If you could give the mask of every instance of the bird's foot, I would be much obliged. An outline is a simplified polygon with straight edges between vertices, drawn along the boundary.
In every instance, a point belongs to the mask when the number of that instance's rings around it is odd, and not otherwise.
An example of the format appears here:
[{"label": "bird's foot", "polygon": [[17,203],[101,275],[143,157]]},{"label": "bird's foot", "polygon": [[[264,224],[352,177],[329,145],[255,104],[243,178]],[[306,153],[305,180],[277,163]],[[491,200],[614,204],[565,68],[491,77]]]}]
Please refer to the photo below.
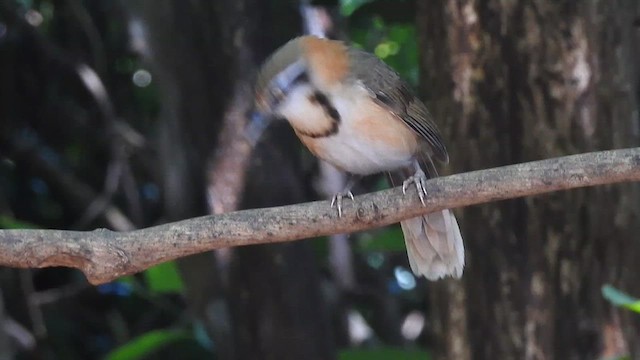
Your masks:
[{"label": "bird's foot", "polygon": [[354,198],[354,197],[351,191],[347,190],[344,191],[340,192],[339,192],[333,196],[331,203],[331,208],[333,208],[335,204],[337,208],[339,218],[340,217],[342,216],[342,200],[345,196],[346,197],[350,198],[353,202]]},{"label": "bird's foot", "polygon": [[404,181],[402,188],[403,194],[406,194],[406,190],[411,183],[414,183],[419,197],[422,204],[425,206],[425,198],[427,194],[426,189],[426,183],[427,177],[423,171],[418,168],[415,174]]}]

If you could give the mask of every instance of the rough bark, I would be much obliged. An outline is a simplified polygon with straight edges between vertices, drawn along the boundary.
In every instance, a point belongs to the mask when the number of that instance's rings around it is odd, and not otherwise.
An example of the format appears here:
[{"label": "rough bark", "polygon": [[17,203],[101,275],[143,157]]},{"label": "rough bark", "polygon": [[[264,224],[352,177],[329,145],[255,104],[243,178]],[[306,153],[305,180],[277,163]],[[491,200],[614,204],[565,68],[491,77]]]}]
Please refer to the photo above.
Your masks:
[{"label": "rough bark", "polygon": [[[238,206],[256,207],[303,201],[298,172],[292,159],[282,155],[294,151],[291,132],[274,131],[272,142],[265,141],[255,153],[252,173],[245,177],[252,149],[245,143],[243,130],[253,101],[252,83],[257,64],[273,47],[270,30],[287,7],[282,5],[275,16],[268,2],[254,0],[226,0],[216,2],[140,1],[145,24],[150,31],[151,47],[150,57],[155,65],[164,94],[163,101],[164,108],[162,148],[166,210],[171,220],[206,213],[206,198],[211,212],[220,213],[236,210]],[[217,254],[218,265],[210,254],[202,254],[180,262],[190,299],[198,317],[206,320],[221,358],[296,358],[331,357],[335,349],[325,340],[331,338],[327,331],[319,331],[328,321],[319,311],[295,311],[291,303],[315,304],[317,309],[322,307],[318,281],[308,281],[319,271],[316,266],[302,271],[274,268],[278,263],[293,264],[298,259],[307,259],[306,265],[314,263],[307,244],[284,245],[261,247]],[[293,333],[307,345],[292,350],[287,339]],[[292,291],[290,303],[279,301],[278,288]],[[263,287],[261,275],[279,273],[279,277],[270,280],[271,287]],[[269,168],[270,180],[254,173],[263,172]],[[248,179],[250,196],[245,196],[245,179]],[[288,13],[286,24],[296,25]],[[255,263],[264,263],[257,273]],[[294,324],[288,321],[292,317],[299,320]]]},{"label": "rough bark", "polygon": [[[221,31],[213,4],[205,1],[185,2],[168,0],[164,1],[140,1],[125,2],[131,13],[130,30],[135,48],[148,62],[160,91],[162,109],[159,125],[159,171],[164,203],[164,214],[167,220],[172,221],[207,214],[205,170],[208,156],[216,145],[216,135],[222,124],[222,116],[231,86],[229,71],[231,60],[230,55],[221,51]],[[211,337],[219,344],[218,353],[221,359],[233,359],[233,344],[227,322],[214,319],[227,319],[228,315],[222,281],[216,269],[215,257],[209,252],[182,259],[178,263],[185,284],[186,298],[191,314],[202,322]]]},{"label": "rough bark", "polygon": [[[246,117],[253,108],[253,77],[259,64],[282,40],[274,41],[274,24],[288,24],[279,28],[291,31],[286,37],[290,38],[297,29],[297,13],[295,7],[277,3],[258,0],[231,0],[217,3],[216,7],[220,18],[226,52],[234,55],[233,73],[237,86],[235,118],[242,123],[231,127],[235,134],[223,130],[210,173],[209,192],[212,208],[216,211],[234,211],[239,204],[241,208],[255,208],[294,203],[305,201],[304,185],[296,157],[288,155],[299,149],[299,144],[288,127],[278,127],[269,130],[265,140],[252,149],[246,145]],[[320,269],[315,263],[315,257],[309,243],[284,243],[279,245],[247,247],[220,254],[226,261],[222,264],[228,289],[228,297],[234,329],[235,355],[237,359],[328,359],[337,357],[328,324],[330,319],[325,313],[325,301],[320,290]],[[247,170],[250,158],[251,162],[246,178],[246,187],[241,173]],[[235,201],[229,201],[234,189],[237,195]]]},{"label": "rough bark", "polygon": [[[625,181],[640,180],[640,148],[585,154],[455,175],[429,180],[426,185],[430,195],[423,206],[415,195],[403,196],[401,187],[355,197],[353,204],[345,204],[341,218],[325,201],[268,208],[246,210],[212,216],[201,217],[134,231],[119,233],[101,229],[90,232],[55,230],[0,230],[0,265],[23,267],[67,266],[82,269],[92,283],[102,283],[123,275],[143,270],[154,264],[209,250],[247,245],[264,244],[363,230],[395,223],[405,219],[445,208],[452,208],[578,187]],[[282,259],[269,257],[277,265],[282,267]],[[246,266],[247,271],[256,272],[254,267]],[[299,263],[300,257],[292,260]]]},{"label": "rough bark", "polygon": [[[462,171],[575,153],[631,146],[638,143],[638,50],[640,35],[634,26],[640,13],[640,4],[635,0],[578,2],[564,0],[508,1],[440,0],[419,2],[418,22],[422,53],[422,83],[431,111],[444,130],[451,154],[451,171]],[[460,221],[468,251],[469,265],[462,283],[434,285],[433,316],[437,325],[439,358],[474,359],[590,359],[622,355],[638,345],[637,324],[631,324],[626,313],[612,308],[600,296],[601,285],[611,283],[635,293],[640,289],[634,264],[640,250],[636,241],[639,228],[640,201],[637,183],[618,187],[600,187],[516,200],[465,209]]]}]

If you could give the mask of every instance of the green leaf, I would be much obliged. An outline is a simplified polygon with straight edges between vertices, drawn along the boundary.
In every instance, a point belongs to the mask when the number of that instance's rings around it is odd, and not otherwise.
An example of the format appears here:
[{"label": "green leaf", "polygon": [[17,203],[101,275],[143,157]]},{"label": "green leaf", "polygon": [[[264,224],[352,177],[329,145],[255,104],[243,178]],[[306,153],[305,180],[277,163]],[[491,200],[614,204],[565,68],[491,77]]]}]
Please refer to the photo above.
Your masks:
[{"label": "green leaf", "polygon": [[105,358],[105,360],[133,360],[142,359],[148,355],[172,343],[190,338],[184,331],[168,330],[156,330],[144,334],[119,347],[108,354]]},{"label": "green leaf", "polygon": [[341,360],[385,360],[390,359],[413,360],[429,360],[430,356],[428,352],[419,350],[410,350],[391,348],[379,348],[375,349],[352,349],[340,351],[338,359]]},{"label": "green leaf", "polygon": [[31,223],[18,220],[10,216],[0,215],[0,229],[37,229],[40,227]]},{"label": "green leaf", "polygon": [[166,262],[147,269],[144,273],[145,280],[150,290],[159,293],[180,293],[184,290],[184,285],[182,281],[175,262],[171,261],[172,262]]},{"label": "green leaf", "polygon": [[400,226],[397,225],[381,231],[372,236],[364,234],[360,238],[358,243],[360,251],[368,252],[377,251],[385,252],[392,251],[398,251],[402,252],[406,250],[403,239],[403,235]]},{"label": "green leaf", "polygon": [[309,241],[311,245],[311,246],[315,253],[317,258],[320,259],[327,258],[329,255],[329,237],[316,237],[318,238],[313,238]]},{"label": "green leaf", "polygon": [[626,308],[635,312],[640,313],[640,300],[629,295],[617,289],[612,286],[607,284],[603,286],[601,290],[603,297],[609,301],[613,304],[617,306]]},{"label": "green leaf", "polygon": [[367,3],[374,1],[372,0],[340,0],[340,12],[342,16],[349,17],[356,10]]}]

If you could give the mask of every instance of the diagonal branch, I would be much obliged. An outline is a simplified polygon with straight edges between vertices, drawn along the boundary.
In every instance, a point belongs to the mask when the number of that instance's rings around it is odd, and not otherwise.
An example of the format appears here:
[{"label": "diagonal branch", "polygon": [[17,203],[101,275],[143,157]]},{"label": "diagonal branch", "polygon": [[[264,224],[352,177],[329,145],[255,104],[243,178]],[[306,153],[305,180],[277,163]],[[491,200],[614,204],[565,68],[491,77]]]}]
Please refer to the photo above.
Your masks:
[{"label": "diagonal branch", "polygon": [[227,247],[271,243],[346,232],[353,232],[386,225],[421,214],[445,208],[453,208],[581,187],[640,180],[640,148],[627,149],[583,154],[465,173],[429,180],[426,185],[429,197],[424,208],[413,193],[403,196],[400,187],[358,196],[353,203],[346,202],[341,219],[325,201],[270,208],[246,210],[212,216],[205,216],[134,231],[120,233],[101,229],[89,232],[54,230],[0,230],[0,265],[23,268],[57,266],[75,267],[83,271],[91,283],[97,284],[107,282],[123,275],[138,272],[158,263],[199,252]]}]

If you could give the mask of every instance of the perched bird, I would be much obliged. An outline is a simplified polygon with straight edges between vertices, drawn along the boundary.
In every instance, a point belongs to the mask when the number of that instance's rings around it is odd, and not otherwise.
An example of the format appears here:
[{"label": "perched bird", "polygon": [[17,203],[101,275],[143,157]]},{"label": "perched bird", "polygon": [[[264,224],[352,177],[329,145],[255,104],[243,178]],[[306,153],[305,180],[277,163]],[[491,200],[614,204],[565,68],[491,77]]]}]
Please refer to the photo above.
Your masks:
[{"label": "perched bird", "polygon": [[[383,172],[393,172],[392,181],[402,175],[404,192],[413,182],[424,205],[426,172],[432,177],[437,175],[432,158],[448,163],[448,155],[441,136],[427,109],[395,71],[373,55],[340,42],[311,36],[303,36],[291,40],[276,51],[261,67],[256,85],[256,108],[259,113],[288,121],[303,144],[317,157],[350,174],[345,190],[335,195],[331,203],[341,216],[343,198],[347,196],[353,200],[351,189],[358,177]],[[448,209],[401,221],[411,269],[414,273],[433,280],[448,276],[461,277],[464,265],[464,251],[462,239],[456,219]]]}]

